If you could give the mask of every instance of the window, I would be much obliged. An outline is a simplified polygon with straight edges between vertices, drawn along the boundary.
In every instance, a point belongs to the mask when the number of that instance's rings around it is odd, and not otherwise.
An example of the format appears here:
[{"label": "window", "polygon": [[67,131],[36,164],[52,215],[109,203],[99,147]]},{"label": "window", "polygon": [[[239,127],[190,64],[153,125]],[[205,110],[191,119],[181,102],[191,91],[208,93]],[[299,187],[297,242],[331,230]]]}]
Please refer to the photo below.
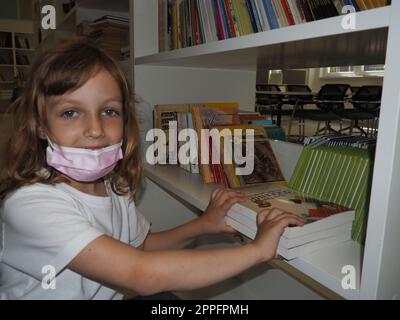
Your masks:
[{"label": "window", "polygon": [[355,67],[353,66],[343,66],[341,67],[329,67],[328,73],[354,73],[355,69]]},{"label": "window", "polygon": [[367,66],[362,66],[363,72],[368,73],[384,73],[385,69],[385,65],[365,65]]},{"label": "window", "polygon": [[385,65],[364,65],[362,66],[340,66],[324,68],[320,68],[320,78],[326,78],[333,77],[331,78],[350,77],[369,77],[367,76],[384,77]]}]

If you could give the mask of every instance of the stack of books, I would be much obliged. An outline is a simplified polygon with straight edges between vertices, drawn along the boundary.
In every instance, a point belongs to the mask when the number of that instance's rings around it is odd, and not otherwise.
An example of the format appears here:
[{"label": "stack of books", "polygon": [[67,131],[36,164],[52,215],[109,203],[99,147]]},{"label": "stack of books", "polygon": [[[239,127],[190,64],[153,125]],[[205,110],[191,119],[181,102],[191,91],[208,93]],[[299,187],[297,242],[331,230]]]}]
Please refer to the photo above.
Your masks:
[{"label": "stack of books", "polygon": [[351,236],[352,225],[355,214],[354,210],[345,207],[340,205],[323,201],[300,193],[276,183],[270,183],[240,190],[246,194],[248,199],[245,203],[236,204],[229,210],[226,218],[227,224],[251,239],[256,238],[257,228],[257,224],[256,219],[258,212],[268,208],[277,208],[287,212],[292,212],[302,217],[306,220],[306,224],[302,227],[287,227],[279,242],[277,253],[284,258],[290,260],[322,248],[350,240]]},{"label": "stack of books", "polygon": [[89,36],[99,47],[103,49],[112,56],[115,60],[121,60],[122,58],[121,48],[129,46],[129,20],[125,18],[116,16],[106,15],[96,20],[90,24],[91,31]]}]

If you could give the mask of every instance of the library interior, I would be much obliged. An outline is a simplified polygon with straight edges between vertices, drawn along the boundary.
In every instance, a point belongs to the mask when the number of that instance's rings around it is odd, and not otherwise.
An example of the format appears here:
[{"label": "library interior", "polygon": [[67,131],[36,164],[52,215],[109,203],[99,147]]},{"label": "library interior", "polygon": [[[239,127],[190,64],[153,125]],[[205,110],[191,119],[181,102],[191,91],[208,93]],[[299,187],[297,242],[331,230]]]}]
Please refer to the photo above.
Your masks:
[{"label": "library interior", "polygon": [[[135,97],[135,108],[144,156],[154,141],[146,138],[147,132],[154,128],[167,132],[173,122],[177,130],[190,129],[199,134],[204,129],[228,130],[235,138],[230,143],[251,143],[254,148],[254,171],[249,175],[237,175],[239,163],[224,163],[221,150],[232,147],[226,138],[209,140],[209,158],[218,161],[204,164],[191,156],[188,162],[178,161],[174,164],[150,164],[143,160],[144,173],[143,186],[135,202],[138,210],[150,221],[152,232],[168,229],[197,218],[206,209],[212,193],[217,187],[239,189],[248,196],[249,203],[231,206],[226,216],[226,223],[235,229],[235,233],[201,236],[191,246],[199,249],[242,246],[252,241],[257,233],[256,214],[265,207],[281,205],[284,210],[301,214],[308,222],[303,232],[289,226],[279,241],[277,258],[249,269],[232,278],[205,288],[175,293],[180,299],[351,299],[400,299],[400,281],[397,270],[400,259],[400,198],[397,193],[400,188],[400,63],[400,1],[378,0],[116,0],[112,1],[18,0],[0,2],[0,168],[3,168],[8,139],[13,135],[12,108],[22,95],[32,66],[41,54],[65,39],[85,37],[115,59],[128,80]],[[46,21],[51,21],[51,11],[42,11],[46,5],[56,9],[55,28],[44,28]],[[246,138],[238,129],[254,131],[253,139]],[[178,148],[188,142],[188,138],[177,141]],[[200,148],[190,140],[190,148]]]}]

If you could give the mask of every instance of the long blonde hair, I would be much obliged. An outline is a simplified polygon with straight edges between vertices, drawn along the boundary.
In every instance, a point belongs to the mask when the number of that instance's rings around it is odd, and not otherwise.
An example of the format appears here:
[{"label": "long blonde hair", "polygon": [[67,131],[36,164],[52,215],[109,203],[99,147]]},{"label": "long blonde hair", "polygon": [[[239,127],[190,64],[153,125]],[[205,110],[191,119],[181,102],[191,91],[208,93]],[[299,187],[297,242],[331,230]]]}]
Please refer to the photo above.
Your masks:
[{"label": "long blonde hair", "polygon": [[[132,199],[139,186],[142,174],[139,131],[134,108],[134,99],[127,81],[123,73],[116,62],[107,54],[86,39],[76,38],[76,39],[64,41],[41,56],[32,68],[31,73],[21,97],[11,106],[10,111],[13,116],[13,132],[7,146],[5,164],[2,175],[3,179],[0,189],[0,206],[9,193],[21,187],[36,183],[51,184],[68,181],[56,170],[46,165],[46,154],[47,142],[39,136],[40,128],[47,130],[45,97],[61,95],[79,88],[100,70],[105,70],[109,72],[119,85],[123,99],[124,130],[122,147],[124,156],[109,177],[113,191],[120,195],[130,194]],[[46,168],[49,174],[45,176],[37,173]]]}]

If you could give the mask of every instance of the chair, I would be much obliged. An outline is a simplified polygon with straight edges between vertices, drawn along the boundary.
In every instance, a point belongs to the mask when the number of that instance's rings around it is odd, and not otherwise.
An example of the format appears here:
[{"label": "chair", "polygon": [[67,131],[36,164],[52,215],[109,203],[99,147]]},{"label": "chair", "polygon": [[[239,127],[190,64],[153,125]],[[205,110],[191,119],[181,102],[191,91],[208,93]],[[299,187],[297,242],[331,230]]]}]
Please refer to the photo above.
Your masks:
[{"label": "chair", "polygon": [[[376,131],[376,122],[379,117],[380,102],[382,93],[382,86],[375,86],[367,85],[359,88],[350,101],[355,109],[341,111],[341,115],[343,118],[351,120],[351,125],[348,127],[341,130],[341,132],[349,130],[350,136],[356,128],[361,134],[367,137],[369,134],[359,124],[360,121],[368,120],[368,131],[371,126],[372,130],[372,137]],[[372,126],[369,125],[370,121],[372,121]]]},{"label": "chair", "polygon": [[[277,115],[278,121],[280,118],[280,111],[282,104],[282,95],[276,95],[268,93],[262,93],[256,92],[256,111],[260,112],[260,114],[266,114],[270,115],[271,119],[273,120],[274,115]],[[279,85],[265,84],[256,84],[256,90],[258,91],[281,92]]]},{"label": "chair", "polygon": [[[305,120],[304,105],[314,102],[312,93],[309,95],[289,95],[288,99],[287,104],[293,105],[293,108],[288,130],[288,137],[294,136],[296,135],[291,135],[291,131],[293,119],[297,119],[298,121],[299,133],[298,137],[300,142],[304,139],[305,135]],[[312,92],[308,85],[286,85],[287,92]]]},{"label": "chair", "polygon": [[350,86],[350,89],[352,96],[355,95],[360,87],[361,86]]},{"label": "chair", "polygon": [[[344,101],[347,91],[351,87],[347,84],[324,84],[321,88],[317,95],[315,102],[314,102],[320,110],[316,112],[306,112],[305,117],[314,121],[318,121],[318,127],[316,132],[316,136],[322,132],[327,133],[339,134],[340,130],[336,130],[331,127],[331,121],[341,121],[342,119],[340,115],[339,116],[340,111],[344,110]],[[325,122],[325,126],[321,129],[319,128],[321,120]]]}]

